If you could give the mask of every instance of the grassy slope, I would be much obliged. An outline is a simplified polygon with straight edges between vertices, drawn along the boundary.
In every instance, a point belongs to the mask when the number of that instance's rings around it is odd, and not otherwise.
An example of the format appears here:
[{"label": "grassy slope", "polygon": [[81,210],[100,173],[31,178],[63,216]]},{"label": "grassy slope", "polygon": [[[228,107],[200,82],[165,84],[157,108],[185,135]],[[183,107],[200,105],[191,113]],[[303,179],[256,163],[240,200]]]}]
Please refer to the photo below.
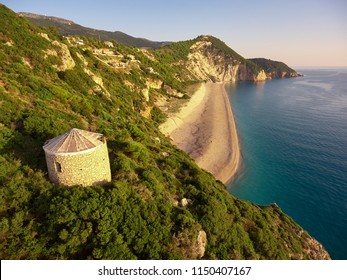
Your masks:
[{"label": "grassy slope", "polygon": [[[70,46],[70,51],[76,63],[75,68],[58,73],[52,65],[61,63],[60,57],[48,56],[44,59],[45,50],[54,48],[53,44],[39,35],[43,30],[30,24],[25,18],[18,17],[11,11],[0,5],[0,219],[0,259],[150,259],[195,258],[194,247],[199,230],[203,229],[207,234],[206,259],[219,258],[264,259],[309,258],[305,251],[309,246],[305,239],[298,236],[301,228],[275,206],[263,207],[237,199],[227,192],[224,185],[202,170],[184,153],[173,146],[157,129],[156,113],[152,119],[145,119],[138,113],[147,105],[140,90],[144,85],[146,77],[160,78],[173,87],[183,87],[184,83],[173,79],[175,68],[160,61],[153,62],[134,49],[120,45],[116,46],[118,52],[136,55],[142,66],[128,72],[116,72],[96,58],[90,51]],[[90,188],[73,187],[65,188],[50,183],[47,177],[42,145],[46,140],[65,132],[72,127],[76,127],[104,133],[107,137],[111,162],[112,182],[103,186]],[[81,56],[88,64],[88,69],[101,77],[110,96],[95,88],[96,84],[84,71]],[[191,203],[186,207],[175,206],[175,201],[183,198],[191,199]],[[44,30],[52,40],[68,43],[57,34]],[[136,86],[133,91],[124,85],[124,81],[129,81]],[[144,71],[149,66],[159,73],[154,75]],[[86,45],[97,47],[99,43],[91,40]]]}]

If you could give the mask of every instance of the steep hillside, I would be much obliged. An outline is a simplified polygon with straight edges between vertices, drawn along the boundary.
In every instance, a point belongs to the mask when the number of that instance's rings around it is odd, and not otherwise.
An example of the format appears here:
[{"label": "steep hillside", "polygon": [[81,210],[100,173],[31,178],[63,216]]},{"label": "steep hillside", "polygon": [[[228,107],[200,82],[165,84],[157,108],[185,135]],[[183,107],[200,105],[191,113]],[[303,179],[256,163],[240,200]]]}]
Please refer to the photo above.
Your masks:
[{"label": "steep hillside", "polygon": [[244,58],[233,50],[220,40],[212,36],[200,36],[194,40],[176,43],[161,48],[155,51],[160,56],[164,55],[177,54],[176,49],[179,50],[180,56],[171,58],[167,62],[183,67],[186,71],[185,75],[194,80],[219,82],[224,81],[261,81],[266,79],[266,74],[262,69],[252,62]]},{"label": "steep hillside", "polygon": [[[136,38],[119,31],[112,32],[94,29],[81,26],[72,21],[55,17],[22,12],[18,14],[25,17],[38,26],[49,27],[55,27],[62,36],[75,35],[105,41],[113,41],[130,46],[155,49],[165,46],[172,45],[166,49],[171,49],[173,45],[189,43],[190,51],[184,59],[188,59],[185,67],[190,71],[191,79],[218,81],[263,81],[267,79],[280,78],[287,78],[301,76],[297,72],[286,65],[284,63],[261,58],[249,59],[244,58],[229,47],[223,42],[212,36],[199,36],[196,40],[176,43],[166,42],[156,42],[141,38]],[[173,49],[178,49],[174,45]]]},{"label": "steep hillside", "polygon": [[88,28],[75,23],[72,21],[50,16],[45,16],[36,14],[28,13],[21,13],[18,14],[24,16],[27,18],[33,23],[40,26],[48,27],[52,26],[56,27],[59,32],[64,36],[73,35],[89,37],[106,41],[113,41],[130,46],[139,47],[153,48],[157,48],[169,43],[170,42],[158,42],[152,41],[142,38],[136,38],[122,32],[118,31],[113,32]]},{"label": "steep hillside", "polygon": [[262,81],[270,79],[297,77],[301,75],[283,63],[262,58],[252,59],[246,59],[232,49],[220,40],[212,36],[207,36],[200,36],[193,40],[183,42],[173,43],[156,50],[155,53],[159,59],[164,59],[166,63],[177,67],[177,73],[184,71],[184,76],[192,80],[210,81],[217,82],[229,81],[233,82],[240,81]]},{"label": "steep hillside", "polygon": [[264,69],[267,74],[269,79],[284,78],[298,77],[302,75],[298,73],[293,69],[288,66],[282,62],[274,61],[269,59],[261,58],[255,58],[253,59],[249,59],[249,61],[251,61],[255,64],[259,66],[260,68]]},{"label": "steep hillside", "polygon": [[[329,255],[320,244],[275,205],[263,207],[236,198],[228,193],[225,186],[199,167],[184,153],[172,145],[158,130],[158,124],[166,117],[155,105],[157,99],[170,99],[184,98],[184,87],[195,79],[195,74],[188,79],[182,75],[193,70],[164,61],[173,60],[191,52],[189,47],[177,45],[170,48],[169,54],[160,56],[157,52],[143,51],[116,43],[104,44],[92,39],[86,39],[83,45],[78,44],[78,38],[71,37],[65,38],[51,30],[35,26],[0,4],[0,229],[0,259],[265,259],[328,259]],[[98,187],[64,187],[55,185],[48,180],[42,145],[48,140],[74,127],[106,134],[111,164],[112,182]],[[221,57],[230,57],[220,52]]]},{"label": "steep hillside", "polygon": [[191,48],[190,54],[188,56],[187,68],[198,78],[204,80],[211,80],[215,82],[226,81],[256,81],[265,80],[266,76],[263,70],[251,62],[248,61],[228,47],[227,45],[218,39],[211,36],[202,36]]}]

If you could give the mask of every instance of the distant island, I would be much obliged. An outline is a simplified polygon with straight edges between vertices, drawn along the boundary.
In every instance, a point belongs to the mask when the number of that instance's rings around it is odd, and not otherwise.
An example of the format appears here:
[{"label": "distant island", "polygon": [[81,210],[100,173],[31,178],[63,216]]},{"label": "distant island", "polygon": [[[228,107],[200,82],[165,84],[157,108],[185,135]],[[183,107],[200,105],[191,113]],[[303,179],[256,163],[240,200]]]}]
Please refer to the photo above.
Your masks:
[{"label": "distant island", "polygon": [[[125,45],[114,39],[104,41],[100,38],[78,34],[63,35],[57,28],[37,25],[0,4],[0,166],[1,190],[0,253],[2,259],[330,259],[329,252],[275,204],[262,206],[242,200],[230,194],[221,180],[199,166],[199,162],[173,144],[171,139],[158,129],[174,114],[179,114],[188,103],[202,94],[212,100],[213,92],[202,91],[201,85],[223,88],[218,82],[263,82],[270,78],[286,77],[289,70],[275,63],[269,68],[258,61],[245,59],[216,37],[203,35],[188,41],[172,43],[159,47]],[[54,152],[55,159],[60,159],[55,145],[62,135],[73,137],[90,132],[92,139],[74,142],[86,144],[90,153],[107,139],[107,146],[102,146],[109,155],[111,180],[108,175],[105,184],[89,186],[77,183],[73,186],[64,186],[64,181],[50,182],[43,147],[48,139],[55,139],[47,152]],[[220,121],[232,126],[236,123],[226,119],[233,114],[222,93],[218,102],[224,105],[226,114]],[[56,168],[55,173],[64,172],[64,166],[52,163],[48,168]],[[80,148],[64,146],[64,152],[80,152]],[[236,138],[227,132],[236,132],[237,124],[225,133],[233,142]],[[197,106],[216,103],[212,102],[196,102]],[[212,110],[211,122],[218,115]],[[60,22],[69,26],[69,20]],[[96,155],[90,161],[98,160]],[[95,140],[94,146],[88,142]],[[235,155],[236,148],[230,152]],[[78,168],[87,168],[81,164]]]}]

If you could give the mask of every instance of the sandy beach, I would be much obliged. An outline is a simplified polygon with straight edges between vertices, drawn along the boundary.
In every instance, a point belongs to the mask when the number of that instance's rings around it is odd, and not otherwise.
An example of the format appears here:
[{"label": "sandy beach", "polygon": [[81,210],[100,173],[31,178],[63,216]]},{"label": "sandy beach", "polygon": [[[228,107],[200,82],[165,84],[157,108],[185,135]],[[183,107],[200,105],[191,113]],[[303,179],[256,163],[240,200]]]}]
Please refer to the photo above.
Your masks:
[{"label": "sandy beach", "polygon": [[171,115],[165,123],[160,126],[161,131],[173,139],[173,143],[192,157],[200,167],[210,172],[218,179],[224,183],[229,182],[235,175],[240,164],[240,157],[241,159],[239,144],[235,122],[224,84],[218,83],[204,83],[200,87],[180,110],[177,114]]}]

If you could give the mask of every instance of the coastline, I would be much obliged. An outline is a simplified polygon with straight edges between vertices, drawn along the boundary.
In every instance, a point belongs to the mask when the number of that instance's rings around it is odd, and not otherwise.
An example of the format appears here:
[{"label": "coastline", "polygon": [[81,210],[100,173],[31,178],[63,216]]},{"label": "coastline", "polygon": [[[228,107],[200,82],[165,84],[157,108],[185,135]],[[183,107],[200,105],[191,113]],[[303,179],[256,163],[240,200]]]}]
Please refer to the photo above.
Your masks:
[{"label": "coastline", "polygon": [[165,123],[160,126],[162,133],[172,138],[172,143],[190,155],[200,167],[211,173],[219,180],[226,184],[234,178],[240,165],[241,155],[235,122],[227,94],[223,83],[203,83],[190,99],[180,110],[177,114],[172,114]]}]

